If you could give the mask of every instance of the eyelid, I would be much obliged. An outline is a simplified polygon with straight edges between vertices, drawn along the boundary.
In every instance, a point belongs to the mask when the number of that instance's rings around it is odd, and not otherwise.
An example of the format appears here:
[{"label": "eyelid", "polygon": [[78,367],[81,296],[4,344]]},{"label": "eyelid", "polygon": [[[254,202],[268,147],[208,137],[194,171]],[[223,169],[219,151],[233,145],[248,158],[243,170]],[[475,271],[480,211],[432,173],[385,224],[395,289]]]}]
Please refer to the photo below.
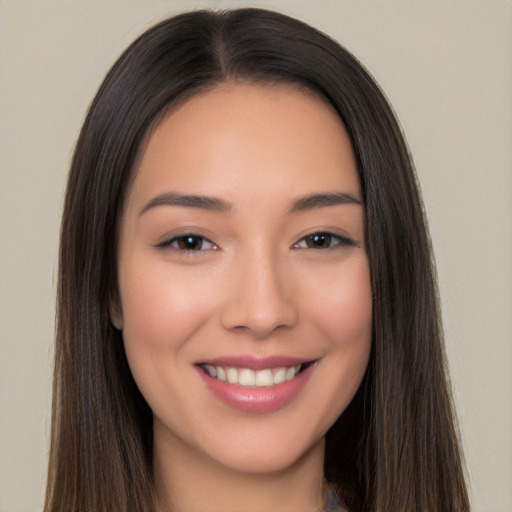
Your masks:
[{"label": "eyelid", "polygon": [[[191,232],[182,232],[184,233],[175,234],[164,239],[156,244],[155,243],[155,247],[163,249],[168,248],[172,249],[178,252],[187,253],[197,253],[212,250],[218,250],[219,248],[213,241],[203,235],[197,233]],[[202,245],[200,249],[191,249],[181,248],[175,245],[181,240],[182,240],[188,237],[193,238],[201,240],[203,245],[206,243],[209,246],[205,248]]]},{"label": "eyelid", "polygon": [[[345,235],[327,230],[317,230],[304,236],[292,245],[292,248],[299,249],[305,249],[324,250],[335,249],[339,247],[344,247],[355,246],[356,242],[350,238]],[[316,235],[320,235],[329,236],[331,240],[337,242],[326,247],[311,247],[307,246],[307,240]]]}]

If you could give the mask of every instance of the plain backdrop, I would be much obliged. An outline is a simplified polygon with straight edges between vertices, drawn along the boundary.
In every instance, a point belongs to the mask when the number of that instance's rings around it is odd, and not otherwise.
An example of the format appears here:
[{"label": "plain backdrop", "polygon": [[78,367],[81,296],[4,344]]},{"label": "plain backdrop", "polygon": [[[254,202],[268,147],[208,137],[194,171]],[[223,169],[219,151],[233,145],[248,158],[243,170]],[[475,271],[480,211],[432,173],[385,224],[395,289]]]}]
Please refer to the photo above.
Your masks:
[{"label": "plain backdrop", "polygon": [[387,93],[402,123],[414,157],[425,200],[438,267],[449,362],[466,455],[473,507],[476,512],[510,512],[512,504],[512,289],[512,3],[508,1],[318,1],[127,1],[48,1],[0,0],[0,226],[1,230],[0,265],[0,512],[34,512],[42,505],[49,426],[51,368],[58,230],[65,179],[70,157],[84,113],[106,70],[137,34],[168,15],[195,7],[265,6],[305,20],[336,38],[364,62]]}]

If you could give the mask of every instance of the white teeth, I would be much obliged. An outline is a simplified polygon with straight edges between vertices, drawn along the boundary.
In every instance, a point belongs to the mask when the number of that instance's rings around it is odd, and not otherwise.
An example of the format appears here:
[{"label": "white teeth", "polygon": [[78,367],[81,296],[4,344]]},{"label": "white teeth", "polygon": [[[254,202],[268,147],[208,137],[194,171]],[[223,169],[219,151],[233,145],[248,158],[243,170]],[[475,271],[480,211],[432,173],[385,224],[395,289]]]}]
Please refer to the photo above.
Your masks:
[{"label": "white teeth", "polygon": [[274,379],[274,377],[271,370],[270,369],[267,369],[256,372],[255,382],[256,386],[262,387],[266,386],[270,386],[274,384],[275,384]]},{"label": "white teeth", "polygon": [[240,368],[216,366],[204,364],[202,366],[205,372],[211,377],[216,378],[221,381],[240,385],[246,387],[266,387],[281,384],[294,378],[299,372],[302,365],[298,365],[290,367],[283,367],[272,369],[254,370],[247,368]]},{"label": "white teeth", "polygon": [[202,365],[203,368],[209,376],[214,377],[218,376],[217,375],[216,367],[211,365],[203,364],[205,365]]},{"label": "white teeth", "polygon": [[254,386],[256,382],[255,375],[254,371],[253,371],[249,369],[242,369],[239,374],[238,381],[239,384],[243,386]]},{"label": "white teeth", "polygon": [[221,381],[225,382],[227,381],[227,377],[225,372],[223,368],[218,366],[217,368],[216,366],[217,379],[221,380]]},{"label": "white teeth", "polygon": [[285,378],[287,381],[293,379],[296,373],[296,369],[295,367],[291,367],[286,370]]},{"label": "white teeth", "polygon": [[283,383],[286,379],[286,368],[279,368],[275,374],[274,375],[274,382],[275,384],[279,384]]},{"label": "white teeth", "polygon": [[237,384],[238,382],[238,371],[235,369],[237,368],[228,368],[226,372],[227,379],[230,384]]}]

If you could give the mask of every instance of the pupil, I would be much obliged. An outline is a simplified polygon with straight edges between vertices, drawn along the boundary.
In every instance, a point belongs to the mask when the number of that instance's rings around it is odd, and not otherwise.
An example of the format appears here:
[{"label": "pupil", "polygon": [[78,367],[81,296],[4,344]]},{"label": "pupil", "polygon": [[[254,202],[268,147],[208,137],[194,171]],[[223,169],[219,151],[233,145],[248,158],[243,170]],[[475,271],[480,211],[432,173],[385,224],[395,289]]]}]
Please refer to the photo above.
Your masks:
[{"label": "pupil", "polygon": [[192,236],[185,236],[181,238],[180,237],[179,243],[180,249],[191,251],[192,250],[198,250],[200,249],[202,244],[200,238]]},{"label": "pupil", "polygon": [[316,248],[320,247],[322,248],[329,247],[331,242],[331,236],[328,234],[323,233],[319,233],[317,234],[311,235],[310,240],[310,247],[316,247]]}]

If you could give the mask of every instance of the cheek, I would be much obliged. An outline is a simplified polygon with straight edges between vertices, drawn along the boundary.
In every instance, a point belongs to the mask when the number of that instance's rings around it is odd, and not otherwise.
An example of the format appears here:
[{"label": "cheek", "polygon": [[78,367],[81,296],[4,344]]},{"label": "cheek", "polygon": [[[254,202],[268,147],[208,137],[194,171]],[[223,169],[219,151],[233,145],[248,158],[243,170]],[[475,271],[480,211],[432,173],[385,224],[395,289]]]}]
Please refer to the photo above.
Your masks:
[{"label": "cheek", "polygon": [[317,326],[322,329],[333,344],[333,348],[361,350],[370,344],[372,321],[372,296],[368,265],[366,258],[359,257],[350,262],[339,271],[334,271],[316,283],[312,301],[309,306],[315,318]]},{"label": "cheek", "polygon": [[145,376],[158,369],[164,356],[169,364],[179,356],[182,347],[186,342],[212,315],[212,298],[204,292],[203,288],[187,279],[185,275],[169,271],[168,265],[156,265],[134,264],[124,269],[126,278],[120,277],[120,285],[123,322],[123,336],[127,358],[137,383],[146,381]]},{"label": "cheek", "polygon": [[372,297],[367,260],[361,258],[348,265],[340,272],[332,272],[329,279],[317,281],[319,285],[316,289],[316,300],[310,303],[311,315],[316,326],[323,334],[323,339],[327,340],[329,353],[328,368],[330,386],[325,386],[326,403],[337,404],[333,408],[333,422],[352,399],[359,386],[367,367],[371,347],[372,325]]},{"label": "cheek", "polygon": [[[207,306],[204,291],[198,284],[199,280],[188,279],[186,273],[175,271],[169,264],[164,261],[156,263],[142,259],[126,265],[120,279],[121,300],[124,324],[124,331],[139,331],[167,336],[173,331],[178,334],[181,329],[187,330],[188,319],[192,320],[200,310],[199,305]],[[165,330],[172,326],[172,331]]]}]

